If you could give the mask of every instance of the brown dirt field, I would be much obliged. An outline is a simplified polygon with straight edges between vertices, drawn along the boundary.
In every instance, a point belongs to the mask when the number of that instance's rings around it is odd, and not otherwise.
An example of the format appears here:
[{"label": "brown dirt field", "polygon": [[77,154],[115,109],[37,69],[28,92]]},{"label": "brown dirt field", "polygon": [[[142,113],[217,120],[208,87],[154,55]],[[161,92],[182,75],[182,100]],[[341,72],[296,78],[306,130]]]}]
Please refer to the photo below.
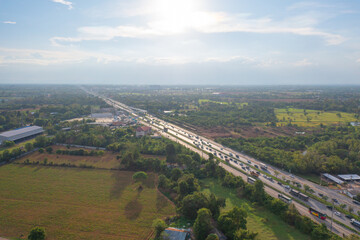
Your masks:
[{"label": "brown dirt field", "polygon": [[[55,145],[51,147],[53,148],[53,154],[35,152],[20,159],[16,160],[17,163],[23,163],[27,158],[31,162],[35,162],[40,161],[38,162],[42,163],[46,157],[48,163],[52,162],[57,164],[68,163],[73,164],[80,167],[80,164],[85,164],[89,166],[92,166],[96,168],[113,169],[118,169],[120,166],[121,159],[117,160],[116,158],[120,153],[113,153],[109,151],[105,151],[104,155],[100,156],[83,156],[63,155],[59,155],[55,153],[58,150],[65,150],[68,148],[61,146],[57,146]],[[158,158],[161,160],[165,160],[166,156],[150,155],[141,155],[145,158]],[[69,147],[69,150],[77,150],[82,148]],[[88,151],[90,150],[84,149]]]},{"label": "brown dirt field", "polygon": [[[219,138],[226,138],[230,137],[235,138],[244,137],[242,138],[263,137],[267,137],[290,136],[295,136],[297,131],[305,131],[298,128],[285,126],[286,127],[279,127],[257,126],[245,126],[247,127],[242,127],[236,131],[232,130],[222,127],[216,127],[208,129],[202,128],[197,129],[199,134],[207,137],[212,139]],[[312,132],[312,130],[307,129],[306,134]]]}]

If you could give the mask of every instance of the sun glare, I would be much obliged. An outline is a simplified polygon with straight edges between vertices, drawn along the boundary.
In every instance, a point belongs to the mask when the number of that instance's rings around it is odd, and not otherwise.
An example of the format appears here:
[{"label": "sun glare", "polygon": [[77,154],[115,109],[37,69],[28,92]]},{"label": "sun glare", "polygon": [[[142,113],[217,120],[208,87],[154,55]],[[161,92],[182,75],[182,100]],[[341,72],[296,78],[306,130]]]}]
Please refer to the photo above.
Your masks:
[{"label": "sun glare", "polygon": [[152,5],[153,20],[149,23],[153,29],[155,29],[164,33],[182,33],[189,29],[193,29],[205,26],[211,24],[214,20],[212,15],[201,10],[201,5],[200,7],[199,1],[189,0],[156,0]]}]

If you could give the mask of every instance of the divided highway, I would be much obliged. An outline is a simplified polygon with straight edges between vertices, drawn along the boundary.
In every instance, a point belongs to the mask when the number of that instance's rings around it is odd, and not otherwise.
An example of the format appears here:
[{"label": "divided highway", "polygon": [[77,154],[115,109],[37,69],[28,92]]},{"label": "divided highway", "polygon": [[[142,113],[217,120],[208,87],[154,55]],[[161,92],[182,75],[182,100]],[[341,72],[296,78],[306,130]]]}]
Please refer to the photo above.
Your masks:
[{"label": "divided highway", "polygon": [[[223,146],[209,139],[207,139],[187,130],[181,128],[173,124],[168,123],[151,115],[147,115],[143,117],[139,116],[132,108],[124,104],[88,91],[83,88],[86,92],[101,98],[110,105],[125,111],[136,117],[144,124],[158,129],[161,135],[181,144],[200,154],[207,160],[208,154],[203,154],[203,152],[211,153],[220,158],[228,161],[233,168],[223,163],[219,164],[226,170],[232,173],[236,176],[241,176],[246,182],[250,171],[257,171],[256,165],[260,168],[262,162]],[[306,203],[300,199],[296,199],[303,203],[293,202],[301,214],[309,217],[315,221],[321,223],[325,223],[335,233],[341,236],[353,234],[350,230],[335,222],[332,223],[331,219],[321,220],[310,214],[307,206],[311,207],[334,218],[339,222],[351,228],[354,228],[346,217],[342,213],[338,217],[322,203],[310,198]],[[266,171],[269,175],[273,175],[275,171],[279,172],[279,178],[284,177],[292,181],[296,181],[302,184],[306,184],[319,193],[329,196],[329,199],[335,198],[340,202],[354,207],[356,213],[358,206],[353,206],[351,200],[334,191],[330,191],[313,183],[268,165]],[[277,198],[279,193],[285,194],[289,197],[289,188],[279,184],[270,177],[260,173],[259,179],[265,183],[265,191],[272,196]],[[242,171],[237,170],[242,168]]]}]

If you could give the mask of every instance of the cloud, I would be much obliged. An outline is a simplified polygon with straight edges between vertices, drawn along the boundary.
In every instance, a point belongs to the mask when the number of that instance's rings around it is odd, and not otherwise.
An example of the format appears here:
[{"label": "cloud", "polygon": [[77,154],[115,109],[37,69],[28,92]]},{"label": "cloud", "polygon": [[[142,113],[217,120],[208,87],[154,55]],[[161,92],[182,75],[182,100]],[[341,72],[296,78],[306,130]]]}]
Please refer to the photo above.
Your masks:
[{"label": "cloud", "polygon": [[297,67],[301,67],[310,66],[314,64],[307,59],[303,59],[303,60],[298,61],[293,64],[293,65]]},{"label": "cloud", "polygon": [[273,59],[254,58],[246,56],[218,56],[214,57],[208,56],[194,58],[193,56],[189,57],[177,56],[149,56],[139,57],[139,56],[107,54],[96,52],[75,50],[71,49],[62,51],[58,51],[34,49],[0,48],[0,66],[4,66],[12,64],[19,64],[40,65],[44,66],[60,64],[73,64],[89,62],[95,62],[99,64],[120,63],[130,63],[152,65],[174,65],[212,63],[225,63],[232,62],[241,65],[260,67],[267,67],[276,64],[280,64],[280,62]]},{"label": "cloud", "polygon": [[356,62],[359,63],[360,63],[360,57],[359,60],[358,58]]},{"label": "cloud", "polygon": [[12,21],[3,21],[4,24],[16,24],[16,22]]},{"label": "cloud", "polygon": [[298,21],[299,18],[285,19],[282,21],[275,21],[270,18],[253,18],[248,14],[231,15],[221,12],[195,12],[189,17],[190,21],[181,22],[181,27],[177,26],[173,23],[168,21],[162,20],[149,21],[143,26],[136,26],[122,25],[114,27],[108,26],[97,26],[95,27],[89,26],[78,28],[78,36],[72,37],[54,37],[50,39],[53,45],[60,45],[63,43],[72,43],[86,41],[107,41],[118,37],[129,38],[144,38],[166,36],[180,34],[193,31],[206,34],[213,33],[227,33],[238,32],[264,34],[293,34],[303,36],[314,36],[323,38],[328,45],[337,45],[342,43],[346,40],[343,36],[319,30],[314,27],[318,22],[315,20]]},{"label": "cloud", "polygon": [[333,8],[337,7],[337,6],[326,4],[324,4],[316,2],[298,2],[288,7],[287,10],[293,11],[292,10],[306,9],[323,8]]},{"label": "cloud", "polygon": [[52,0],[53,2],[62,4],[68,6],[69,11],[70,10],[74,7],[73,6],[72,7],[73,3],[69,1],[63,0]]},{"label": "cloud", "polygon": [[33,49],[24,49],[4,48],[0,48],[0,65],[17,64],[25,64],[46,65],[70,63],[80,63],[93,60],[99,63],[107,63],[117,61],[123,61],[124,59],[118,56],[114,55],[110,55],[101,53],[80,51],[76,50],[58,51],[45,50]]}]

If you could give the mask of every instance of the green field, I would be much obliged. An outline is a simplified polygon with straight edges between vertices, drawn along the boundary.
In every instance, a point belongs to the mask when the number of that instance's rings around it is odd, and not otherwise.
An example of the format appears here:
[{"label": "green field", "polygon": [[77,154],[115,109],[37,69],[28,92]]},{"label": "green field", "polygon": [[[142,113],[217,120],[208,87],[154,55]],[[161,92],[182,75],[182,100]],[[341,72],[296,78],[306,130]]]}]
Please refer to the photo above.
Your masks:
[{"label": "green field", "polygon": [[[232,103],[230,102],[231,103],[227,102],[223,102],[215,101],[207,99],[199,99],[198,101],[200,105],[204,103],[210,102],[213,103],[227,105]],[[238,108],[241,108],[246,105],[248,105],[248,103],[234,103],[240,107]]]},{"label": "green field", "polygon": [[256,239],[277,240],[303,240],[310,239],[310,237],[303,234],[299,231],[285,223],[280,217],[275,215],[262,207],[256,207],[250,202],[244,199],[237,198],[236,190],[225,188],[220,185],[218,181],[211,179],[206,179],[201,181],[203,192],[209,193],[211,192],[220,197],[224,197],[226,200],[226,207],[221,211],[226,211],[230,210],[235,206],[243,207],[247,211],[248,215],[247,222],[247,228],[252,231],[259,233]]},{"label": "green field", "polygon": [[151,227],[153,219],[174,215],[176,207],[154,188],[155,175],[150,174],[147,182],[143,184],[143,191],[138,191],[139,183],[133,183],[132,178],[133,172],[92,169],[64,168],[56,167],[28,166],[10,164],[0,167],[0,237],[16,238],[27,235],[32,227],[36,225],[45,227],[49,239],[59,240],[80,239],[123,239],[128,240],[147,239],[151,233]]},{"label": "green field", "polygon": [[7,148],[0,148],[0,154],[4,153],[3,152],[3,151],[8,150],[11,152],[13,149],[18,148],[23,148],[21,147],[25,148],[25,144],[28,143],[34,143],[35,141],[35,139],[32,139],[27,141],[21,142],[19,143],[14,145],[14,146]]},{"label": "green field", "polygon": [[328,112],[315,110],[306,110],[304,113],[304,109],[299,109],[290,108],[286,109],[275,109],[276,118],[280,121],[276,124],[279,126],[284,126],[291,122],[291,123],[299,126],[310,127],[316,126],[322,124],[324,125],[343,124],[354,121],[358,121],[355,116],[355,114],[335,111]]}]

